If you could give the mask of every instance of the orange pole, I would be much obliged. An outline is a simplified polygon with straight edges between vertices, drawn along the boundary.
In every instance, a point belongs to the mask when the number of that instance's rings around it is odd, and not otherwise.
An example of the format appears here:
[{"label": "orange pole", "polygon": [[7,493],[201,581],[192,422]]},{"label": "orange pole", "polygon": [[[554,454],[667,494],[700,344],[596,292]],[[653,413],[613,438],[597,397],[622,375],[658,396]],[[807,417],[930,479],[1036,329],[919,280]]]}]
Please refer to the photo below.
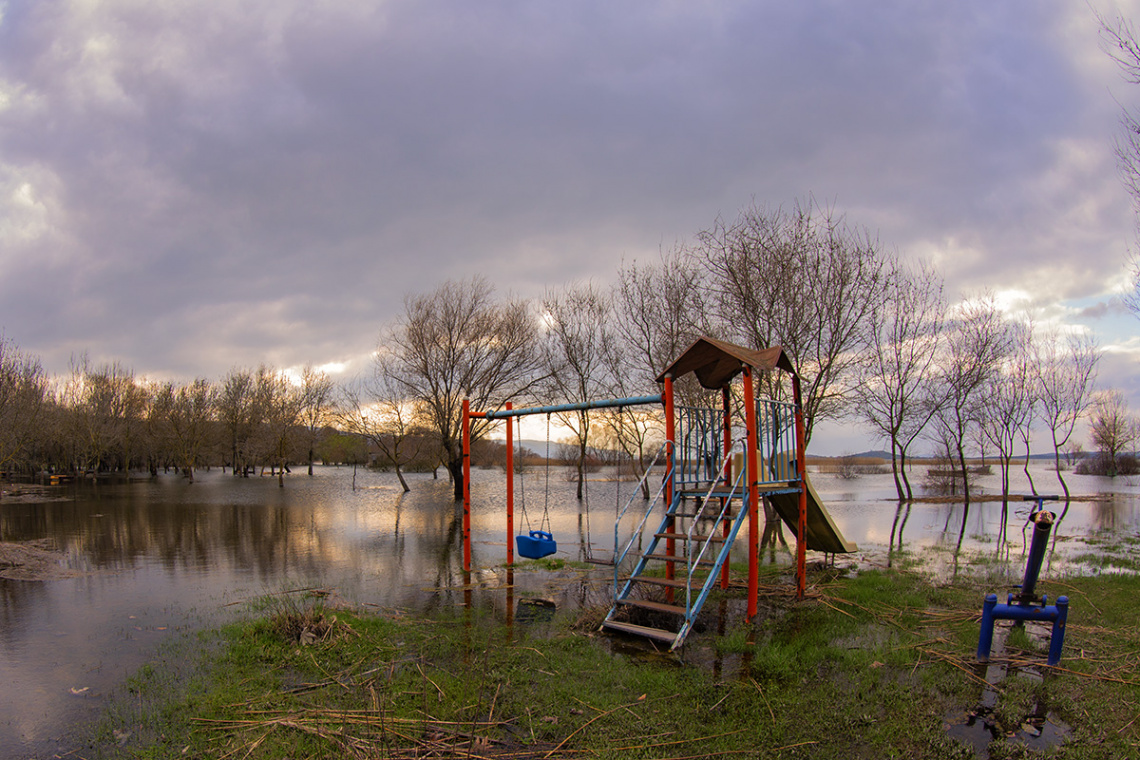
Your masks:
[{"label": "orange pole", "polygon": [[463,517],[462,521],[463,543],[463,563],[464,571],[470,572],[471,566],[470,519],[471,514],[470,491],[470,401],[466,397],[462,403],[462,467]]},{"label": "orange pole", "polygon": [[748,547],[749,553],[747,617],[751,620],[758,612],[758,581],[759,531],[758,502],[759,498],[756,453],[758,448],[756,405],[753,385],[752,368],[745,365],[743,373],[743,392],[745,407],[746,433],[745,471],[748,484],[749,534]]},{"label": "orange pole", "polygon": [[[725,475],[725,486],[730,488],[733,481],[732,464],[730,457],[732,443],[731,426],[731,398],[730,389],[727,384],[722,390],[724,456],[726,460],[724,471]],[[727,590],[729,586],[730,574],[729,560],[722,566],[721,583],[722,590]],[[723,537],[727,540],[731,532],[729,521],[722,522],[723,528]],[[722,510],[726,499],[722,499]]]},{"label": "orange pole", "polygon": [[798,375],[793,374],[792,381],[795,406],[796,444],[797,454],[797,470],[800,481],[797,550],[797,600],[803,600],[806,589],[806,526],[807,504],[806,458],[805,425],[803,414],[800,382]]},{"label": "orange pole", "polygon": [[[513,565],[514,551],[514,530],[513,493],[514,489],[513,476],[514,465],[513,458],[513,433],[514,418],[508,417],[506,431],[506,446],[507,450],[506,461],[506,496],[507,518],[507,566]],[[508,412],[513,408],[511,402],[505,403],[505,408]]]},{"label": "orange pole", "polygon": [[[674,443],[675,434],[674,403],[674,394],[672,376],[666,373],[664,380],[664,395],[666,440],[666,457],[667,467],[665,475],[665,496],[667,508],[671,508],[673,503],[676,465],[675,459],[676,451]],[[666,562],[666,578],[670,580],[675,579],[675,562]],[[674,538],[667,538],[666,553],[670,556],[675,555],[675,542]],[[675,518],[670,518],[666,527],[668,532],[673,533],[675,525]],[[668,588],[667,593],[667,598],[672,601],[673,588]]]}]

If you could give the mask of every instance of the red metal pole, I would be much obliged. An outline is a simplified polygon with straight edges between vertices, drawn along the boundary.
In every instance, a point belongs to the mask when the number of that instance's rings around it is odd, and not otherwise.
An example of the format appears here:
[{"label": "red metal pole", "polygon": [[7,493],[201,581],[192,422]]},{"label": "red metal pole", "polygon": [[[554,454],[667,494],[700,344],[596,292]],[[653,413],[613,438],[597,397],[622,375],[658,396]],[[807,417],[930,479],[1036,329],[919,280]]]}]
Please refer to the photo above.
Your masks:
[{"label": "red metal pole", "polygon": [[[730,389],[727,384],[722,390],[724,456],[726,461],[724,470],[725,474],[725,486],[730,488],[733,481],[732,463],[730,458],[732,442],[731,419],[731,396]],[[721,579],[721,590],[728,590],[730,575],[729,561],[726,561],[722,568]],[[723,533],[726,543],[731,531],[729,520],[723,521]],[[722,510],[724,507],[724,499],[722,499]]]},{"label": "red metal pole", "polygon": [[[665,497],[668,510],[673,505],[676,464],[675,460],[676,452],[675,444],[674,393],[672,375],[666,374],[664,380],[665,431],[666,435],[666,457],[667,467],[665,475]],[[675,579],[675,562],[666,562],[666,578],[670,580]],[[666,552],[670,557],[675,555],[675,542],[674,538],[667,538]],[[668,532],[673,533],[675,526],[675,518],[670,518],[666,528]],[[671,587],[667,592],[667,597],[671,602],[673,590]]]},{"label": "red metal pole", "polygon": [[803,414],[799,375],[793,374],[792,379],[795,413],[797,468],[800,483],[797,547],[797,600],[803,600],[806,589],[806,532],[807,498],[806,461],[805,426]]},{"label": "red metal pole", "polygon": [[464,570],[469,572],[471,567],[470,520],[471,513],[470,492],[470,401],[466,397],[462,403],[462,466],[463,518],[462,522],[463,540],[463,563]]},{"label": "red metal pole", "polygon": [[[513,456],[513,432],[514,418],[509,417],[505,420],[507,424],[506,431],[506,497],[507,519],[507,566],[513,565],[514,549],[514,530],[513,493],[514,489],[513,476],[514,467]],[[508,411],[512,410],[512,402],[507,402],[504,408]]]},{"label": "red metal pole", "polygon": [[747,615],[750,619],[756,615],[758,610],[758,579],[759,531],[758,505],[759,495],[758,487],[757,454],[758,449],[756,403],[754,395],[752,368],[746,365],[743,372],[743,392],[745,407],[746,433],[745,470],[748,484],[749,534],[748,546],[749,554]]}]

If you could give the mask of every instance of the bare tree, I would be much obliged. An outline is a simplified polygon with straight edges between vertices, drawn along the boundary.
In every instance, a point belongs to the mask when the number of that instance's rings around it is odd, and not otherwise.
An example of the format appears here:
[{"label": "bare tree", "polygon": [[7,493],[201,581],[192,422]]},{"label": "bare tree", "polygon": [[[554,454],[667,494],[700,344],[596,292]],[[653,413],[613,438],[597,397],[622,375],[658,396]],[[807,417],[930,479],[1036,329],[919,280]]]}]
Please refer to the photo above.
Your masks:
[{"label": "bare tree", "polygon": [[301,387],[292,383],[284,373],[262,364],[258,369],[255,378],[256,403],[261,411],[263,451],[271,463],[271,473],[276,471],[279,487],[284,487],[284,476],[305,401]]},{"label": "bare tree", "polygon": [[[1101,29],[1101,40],[1103,49],[1118,65],[1126,81],[1132,84],[1140,84],[1140,49],[1132,23],[1122,16],[1110,19],[1098,15]],[[1126,108],[1122,112],[1121,120],[1125,130],[1125,136],[1117,140],[1116,151],[1119,168],[1135,204],[1140,210],[1140,115]]]},{"label": "bare tree", "polygon": [[[480,277],[461,282],[449,281],[431,293],[405,298],[405,313],[380,339],[380,353],[388,355],[391,376],[404,398],[421,402],[442,449],[454,484],[455,499],[463,498],[462,427],[462,402],[467,397],[475,409],[492,409],[529,391],[541,377],[536,322],[526,301],[496,302],[492,286]],[[487,420],[475,419],[471,426],[472,442],[481,438],[488,430]]]},{"label": "bare tree", "polygon": [[307,452],[308,475],[313,476],[314,452],[319,434],[330,418],[330,408],[333,398],[333,382],[326,372],[320,371],[309,365],[304,365],[301,375],[301,385],[302,407],[299,415]]},{"label": "bare tree", "polygon": [[1129,255],[1128,264],[1128,273],[1130,285],[1130,290],[1124,294],[1123,299],[1124,304],[1135,316],[1140,317],[1140,254],[1134,251]]},{"label": "bare tree", "polygon": [[[559,291],[548,291],[542,302],[543,320],[547,328],[542,347],[548,386],[557,403],[584,403],[612,394],[614,386],[609,373],[607,358],[611,353],[613,341],[610,300],[591,284],[569,286]],[[577,498],[581,500],[583,495],[591,420],[591,414],[587,409],[557,415],[574,433]]]},{"label": "bare tree", "polygon": [[[699,244],[690,251],[706,268],[722,332],[757,348],[780,345],[790,357],[802,380],[806,441],[810,440],[816,422],[839,417],[843,414],[844,392],[861,351],[870,344],[872,316],[884,298],[887,272],[876,242],[865,229],[855,227],[810,200],[796,203],[791,210],[748,207],[731,224],[720,220],[699,235]],[[779,394],[777,372],[764,381],[768,395]]]},{"label": "bare tree", "polygon": [[[1126,81],[1132,84],[1140,84],[1140,48],[1133,23],[1122,15],[1110,19],[1097,13],[1100,26],[1102,48],[1117,64]],[[1140,212],[1140,114],[1125,107],[1120,115],[1125,134],[1116,140],[1115,149],[1118,167],[1127,189],[1132,197],[1134,209]],[[1131,288],[1123,297],[1124,302],[1134,315],[1140,317],[1140,256],[1134,250],[1129,256],[1127,264]]]},{"label": "bare tree", "polygon": [[368,381],[357,380],[342,387],[337,419],[342,429],[376,446],[382,460],[393,468],[404,492],[411,491],[402,469],[421,455],[426,439],[420,420],[422,416],[416,409],[418,402],[403,399],[390,376],[386,372],[382,364],[378,363],[372,379]]},{"label": "bare tree", "polygon": [[940,376],[940,402],[932,419],[934,431],[932,436],[959,470],[966,506],[970,504],[970,482],[966,451],[968,442],[979,415],[978,408],[984,387],[998,373],[1000,365],[1012,349],[1011,332],[990,294],[963,302],[952,317],[952,325],[947,337]]},{"label": "bare tree", "polygon": [[997,452],[1002,486],[1003,514],[1008,510],[1008,499],[1010,488],[1010,470],[1015,448],[1020,441],[1028,446],[1034,412],[1038,402],[1038,386],[1032,349],[1033,331],[1031,324],[1011,326],[1011,349],[997,372],[989,378],[982,390],[982,402],[979,406],[979,429],[987,441],[993,445]]},{"label": "bare tree", "polygon": [[1071,334],[1063,341],[1057,333],[1051,333],[1035,344],[1034,355],[1042,419],[1050,431],[1057,477],[1068,501],[1071,494],[1062,473],[1061,460],[1065,448],[1070,442],[1078,422],[1086,413],[1092,401],[1100,352],[1094,340],[1090,336]]},{"label": "bare tree", "polygon": [[1129,413],[1127,403],[1122,393],[1116,389],[1100,393],[1095,402],[1090,428],[1091,443],[1100,458],[1098,471],[1110,477],[1116,477],[1119,471],[1120,457],[1140,439],[1140,423]]},{"label": "bare tree", "polygon": [[35,435],[42,417],[47,397],[47,381],[46,376],[38,360],[23,353],[9,341],[0,336],[0,469],[5,469],[28,454],[28,449]]},{"label": "bare tree", "polygon": [[[617,338],[611,356],[611,366],[617,366],[614,360],[620,360],[622,370],[612,374],[620,384],[623,397],[657,392],[656,379],[661,371],[673,361],[701,335],[715,333],[710,306],[706,301],[708,294],[697,260],[680,251],[660,255],[657,263],[639,265],[635,262],[620,268],[614,297]],[[677,389],[681,397],[698,392],[694,382],[693,387],[681,386]]]},{"label": "bare tree", "polygon": [[253,460],[253,443],[256,430],[260,423],[261,410],[258,405],[253,371],[234,367],[223,379],[217,402],[218,421],[226,438],[233,476],[247,476],[255,464]]},{"label": "bare tree", "polygon": [[210,427],[214,414],[216,391],[213,385],[205,378],[198,378],[188,385],[176,385],[171,382],[165,382],[159,386],[154,403],[154,408],[165,435],[167,445],[183,474],[191,483],[194,479],[194,468],[200,464],[204,450],[209,440]]},{"label": "bare tree", "polygon": [[922,433],[937,408],[933,385],[946,311],[941,277],[925,262],[909,264],[894,258],[885,281],[885,297],[871,315],[870,344],[858,369],[854,393],[858,415],[891,444],[893,474],[899,501],[913,499],[913,490],[907,474],[908,449]]}]

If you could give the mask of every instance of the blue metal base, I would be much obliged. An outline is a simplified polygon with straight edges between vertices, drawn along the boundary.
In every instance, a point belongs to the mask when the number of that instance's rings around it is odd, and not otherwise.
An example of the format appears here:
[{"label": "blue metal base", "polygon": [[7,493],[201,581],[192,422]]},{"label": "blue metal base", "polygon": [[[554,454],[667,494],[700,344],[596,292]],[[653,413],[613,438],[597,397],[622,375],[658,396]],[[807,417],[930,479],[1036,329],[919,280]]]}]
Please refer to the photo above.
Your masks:
[{"label": "blue metal base", "polygon": [[985,598],[981,623],[977,655],[978,661],[988,662],[992,646],[994,623],[1000,619],[1027,621],[1053,622],[1047,665],[1054,666],[1058,664],[1061,658],[1069,603],[1066,596],[1059,596],[1055,605],[1046,605],[1043,597],[1041,605],[1030,604],[1026,605],[1015,604],[1012,593],[1007,600],[1008,604],[998,604],[996,594],[990,594]]}]

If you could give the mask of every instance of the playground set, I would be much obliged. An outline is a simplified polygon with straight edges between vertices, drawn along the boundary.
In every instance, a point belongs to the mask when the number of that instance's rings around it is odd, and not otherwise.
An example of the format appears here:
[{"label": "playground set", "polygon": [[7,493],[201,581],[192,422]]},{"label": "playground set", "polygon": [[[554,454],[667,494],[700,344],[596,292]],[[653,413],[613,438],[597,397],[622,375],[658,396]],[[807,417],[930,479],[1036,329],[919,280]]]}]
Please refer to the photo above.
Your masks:
[{"label": "playground set", "polygon": [[[663,469],[660,486],[649,501],[640,497],[643,483],[639,483],[615,520],[612,562],[614,569],[613,603],[602,628],[666,642],[673,650],[682,644],[714,587],[728,588],[730,554],[735,541],[747,523],[748,588],[747,613],[751,619],[758,611],[760,500],[764,497],[796,536],[797,598],[805,594],[806,549],[838,553],[856,552],[856,546],[844,538],[812,488],[806,473],[804,427],[799,376],[780,346],[758,351],[702,336],[658,376],[663,392],[657,395],[515,409],[508,402],[502,410],[476,412],[463,402],[463,516],[464,570],[471,570],[470,430],[473,419],[506,420],[508,565],[513,563],[516,544],[521,557],[538,558],[556,552],[556,539],[546,524],[515,537],[512,420],[521,416],[662,404],[666,439],[642,480]],[[673,382],[691,373],[704,389],[721,392],[721,408],[677,405]],[[754,373],[782,371],[791,378],[793,403],[754,397]],[[743,430],[734,425],[731,384],[740,376],[739,398],[744,399]],[[655,625],[641,625],[626,620],[630,608],[653,612]],[[664,588],[664,601],[649,598],[646,588]],[[657,619],[671,621],[658,628]]]}]

